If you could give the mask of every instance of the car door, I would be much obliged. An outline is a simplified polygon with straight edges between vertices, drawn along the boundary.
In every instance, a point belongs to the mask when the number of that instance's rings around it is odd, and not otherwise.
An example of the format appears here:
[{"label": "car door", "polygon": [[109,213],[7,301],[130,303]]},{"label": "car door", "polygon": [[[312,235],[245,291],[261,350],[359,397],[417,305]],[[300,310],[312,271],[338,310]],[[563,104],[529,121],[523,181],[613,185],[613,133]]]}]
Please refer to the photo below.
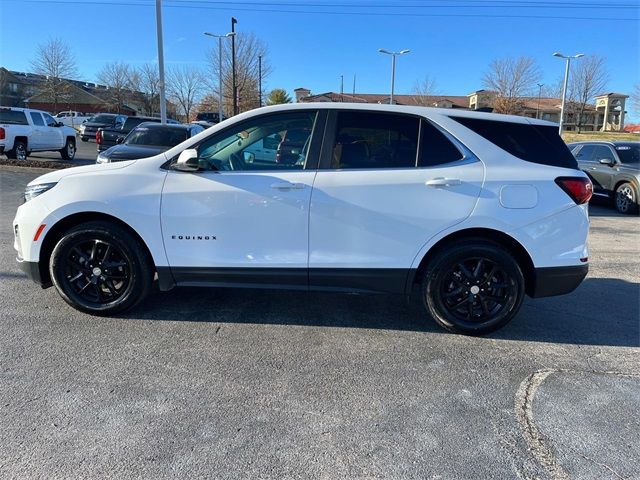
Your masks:
[{"label": "car door", "polygon": [[346,111],[341,110],[330,114],[321,160],[312,195],[310,222],[309,282],[312,287],[339,287],[398,292],[404,291],[411,265],[423,245],[437,233],[462,221],[470,215],[479,196],[484,176],[484,165],[442,129],[426,120],[415,116],[389,113]]},{"label": "car door", "polygon": [[[618,160],[612,148],[607,145],[595,145],[593,152],[593,165],[591,168],[590,176],[595,180],[603,191],[611,192],[615,183],[614,180],[620,162]],[[602,164],[600,160],[613,162],[610,164]]]},{"label": "car door", "polygon": [[594,193],[599,194],[603,194],[605,191],[604,187],[600,183],[596,175],[595,174],[598,168],[594,159],[594,153],[596,146],[595,144],[585,144],[580,147],[575,154],[575,157],[578,163],[579,168],[587,174],[592,182],[594,189]]},{"label": "car door", "polygon": [[33,125],[31,134],[28,141],[29,145],[29,150],[37,151],[38,150],[43,149],[46,144],[46,127],[41,112],[31,111],[29,114]]},{"label": "car door", "polygon": [[[209,136],[195,147],[201,168],[199,172],[187,173],[169,168],[162,194],[161,220],[164,242],[172,273],[178,284],[282,284],[307,288],[309,209],[312,187],[317,168],[324,114],[313,109],[294,112],[267,114],[237,123]],[[250,146],[275,133],[281,134],[300,125],[313,129],[311,146],[296,165],[281,165],[276,162],[274,151],[270,162],[256,162]]]},{"label": "car door", "polygon": [[43,139],[45,144],[42,148],[49,150],[58,150],[63,148],[65,143],[63,128],[55,126],[57,125],[56,120],[50,115],[46,113],[42,113],[45,122],[44,133],[44,137]]}]

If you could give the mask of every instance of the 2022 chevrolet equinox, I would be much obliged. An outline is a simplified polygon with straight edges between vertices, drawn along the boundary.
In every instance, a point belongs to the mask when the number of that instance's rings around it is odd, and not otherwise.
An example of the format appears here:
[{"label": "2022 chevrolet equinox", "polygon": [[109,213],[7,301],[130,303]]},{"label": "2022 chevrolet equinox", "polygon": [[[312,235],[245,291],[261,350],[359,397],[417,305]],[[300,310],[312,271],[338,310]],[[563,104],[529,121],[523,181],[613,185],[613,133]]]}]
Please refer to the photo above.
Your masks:
[{"label": "2022 chevrolet equinox", "polygon": [[[593,187],[558,135],[556,124],[521,117],[406,106],[311,103],[261,108],[233,117],[156,156],[132,161],[67,169],[43,175],[30,183],[14,220],[15,246],[22,269],[43,288],[54,285],[65,302],[82,311],[106,316],[138,305],[151,288],[156,275],[160,291],[179,286],[251,287],[409,294],[418,284],[428,314],[447,330],[469,334],[484,334],[505,325],[519,310],[525,294],[535,298],[572,292],[587,274],[588,201]],[[256,145],[274,134],[284,139],[291,130],[309,132],[296,158],[282,164],[275,155],[257,155]]]}]

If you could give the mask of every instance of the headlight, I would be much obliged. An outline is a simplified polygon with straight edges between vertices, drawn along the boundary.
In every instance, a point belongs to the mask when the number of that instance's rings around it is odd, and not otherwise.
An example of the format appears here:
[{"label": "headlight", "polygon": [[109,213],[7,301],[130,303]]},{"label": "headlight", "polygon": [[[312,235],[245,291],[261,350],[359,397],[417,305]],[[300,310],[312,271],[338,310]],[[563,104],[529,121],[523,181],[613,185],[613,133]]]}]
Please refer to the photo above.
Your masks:
[{"label": "headlight", "polygon": [[56,181],[52,183],[46,183],[27,186],[24,194],[24,198],[25,202],[26,202],[38,196],[54,187],[56,185]]},{"label": "headlight", "polygon": [[100,154],[97,156],[96,163],[100,164],[103,163],[110,163],[110,159]]}]

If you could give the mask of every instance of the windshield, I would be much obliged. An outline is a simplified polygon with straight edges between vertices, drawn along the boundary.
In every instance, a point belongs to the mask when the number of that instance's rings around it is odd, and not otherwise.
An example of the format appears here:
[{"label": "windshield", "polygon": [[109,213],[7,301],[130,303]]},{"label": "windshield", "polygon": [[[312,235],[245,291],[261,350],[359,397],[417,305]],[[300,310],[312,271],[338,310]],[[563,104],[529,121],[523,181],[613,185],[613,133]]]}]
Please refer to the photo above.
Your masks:
[{"label": "windshield", "polygon": [[96,123],[112,124],[115,120],[115,117],[110,115],[95,115],[89,119],[89,122]]},{"label": "windshield", "polygon": [[182,142],[187,139],[187,130],[183,129],[152,128],[146,127],[138,127],[131,132],[124,143],[128,145],[140,145],[153,146],[172,147]]},{"label": "windshield", "polygon": [[623,164],[626,164],[636,166],[640,166],[640,145],[620,145],[616,146],[616,150],[619,157]]}]

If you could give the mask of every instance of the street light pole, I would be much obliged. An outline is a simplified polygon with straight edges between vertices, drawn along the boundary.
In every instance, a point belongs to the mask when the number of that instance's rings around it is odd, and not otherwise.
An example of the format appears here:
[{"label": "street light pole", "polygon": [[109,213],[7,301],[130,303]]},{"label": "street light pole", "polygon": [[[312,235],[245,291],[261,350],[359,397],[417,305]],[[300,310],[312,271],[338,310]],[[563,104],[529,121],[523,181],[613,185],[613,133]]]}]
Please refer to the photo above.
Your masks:
[{"label": "street light pole", "polygon": [[236,81],[236,70],[235,47],[235,24],[237,23],[237,19],[234,17],[232,17],[231,22],[232,43],[232,82],[233,104],[233,115],[236,115],[238,112],[238,107]]},{"label": "street light pole", "polygon": [[541,90],[544,85],[545,84],[538,83],[539,90],[538,97],[536,113],[536,119],[540,118],[539,117],[540,103],[541,94]]},{"label": "street light pole", "polygon": [[392,57],[392,64],[391,87],[391,93],[390,97],[389,104],[393,104],[394,89],[395,83],[396,56],[404,55],[410,52],[410,49],[405,49],[398,52],[394,52],[382,49],[377,50],[381,53],[391,55]]},{"label": "street light pole", "polygon": [[165,78],[164,65],[163,42],[162,20],[161,7],[161,0],[156,0],[156,11],[157,33],[158,55],[159,81],[160,99],[160,109],[161,123],[165,125],[167,120],[166,107]]},{"label": "street light pole", "polygon": [[559,127],[559,133],[561,134],[563,129],[564,119],[565,106],[566,102],[566,94],[569,74],[570,68],[570,63],[571,59],[576,59],[585,55],[583,54],[578,54],[571,56],[566,56],[558,52],[554,52],[553,56],[565,59],[566,61],[565,74],[564,78],[563,87],[561,109]]},{"label": "street light pole", "polygon": [[259,107],[262,107],[262,55],[258,56],[259,63],[258,61],[259,73],[259,80]]},{"label": "street light pole", "polygon": [[231,32],[223,35],[219,35],[208,32],[204,32],[204,35],[216,38],[218,39],[219,61],[219,93],[218,98],[219,106],[218,111],[219,115],[218,120],[220,123],[223,119],[223,82],[222,80],[223,76],[223,72],[222,47],[222,38],[232,37],[236,34]]}]

